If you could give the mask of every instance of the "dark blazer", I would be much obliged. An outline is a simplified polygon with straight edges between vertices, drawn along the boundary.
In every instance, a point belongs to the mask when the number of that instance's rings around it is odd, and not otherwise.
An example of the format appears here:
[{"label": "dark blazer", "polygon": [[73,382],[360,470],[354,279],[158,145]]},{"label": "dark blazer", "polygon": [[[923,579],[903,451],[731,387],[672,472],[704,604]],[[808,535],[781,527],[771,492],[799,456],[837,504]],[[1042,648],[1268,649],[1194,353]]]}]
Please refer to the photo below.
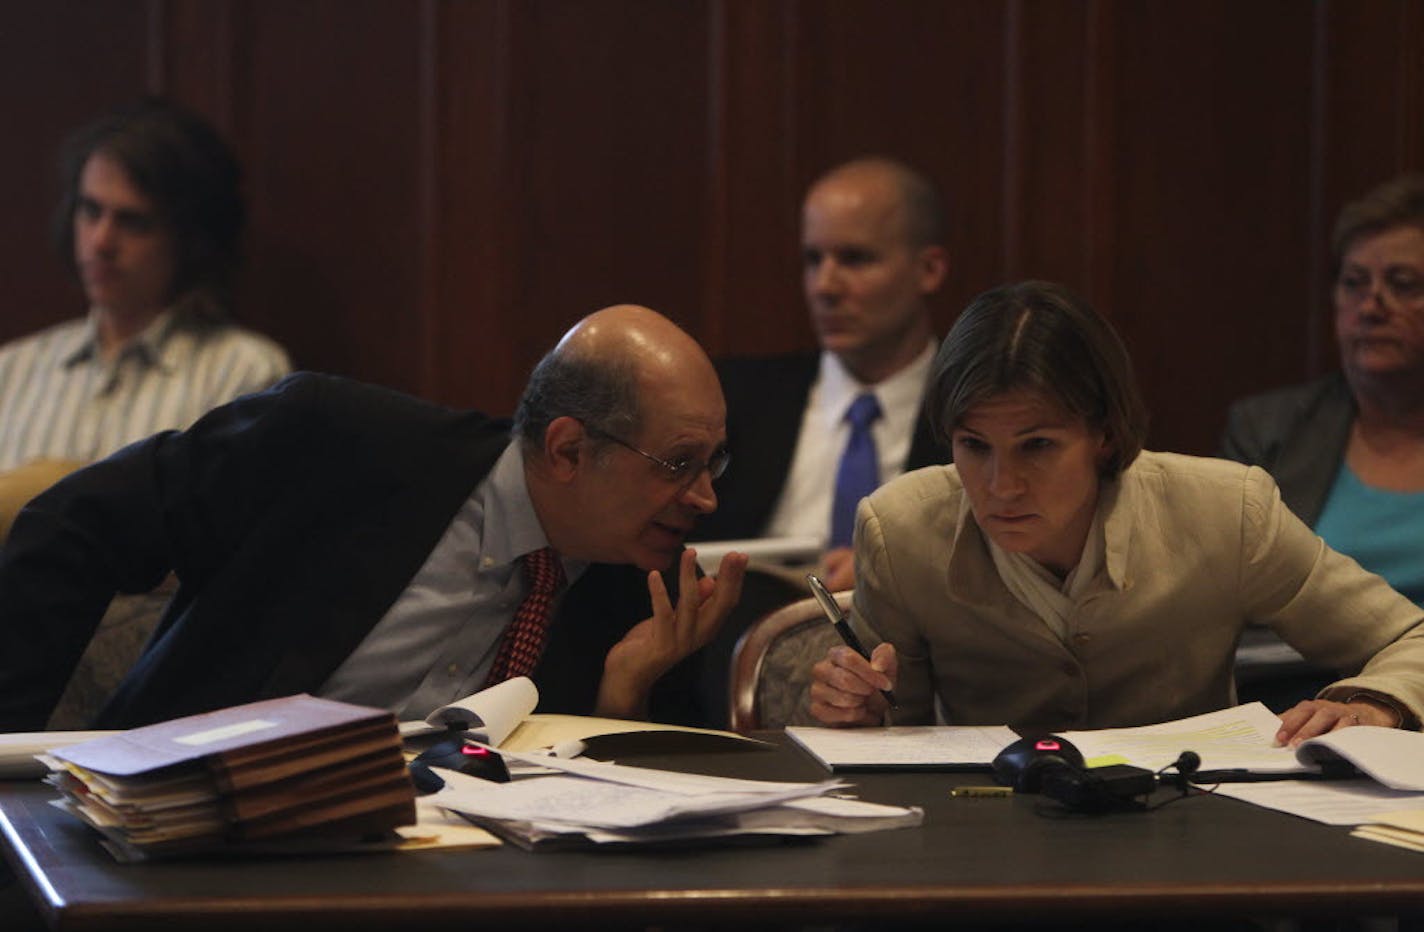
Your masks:
[{"label": "dark blazer", "polygon": [[[451,519],[509,442],[509,425],[480,414],[443,409],[393,392],[332,377],[301,374],[215,410],[185,432],[164,432],[72,475],[32,503],[19,517],[0,559],[0,730],[41,729],[113,593],[148,591],[172,569],[181,584],[150,645],[94,724],[98,727],[129,727],[253,700],[318,689],[393,604],[445,531]],[[634,624],[651,614],[644,573],[632,567],[595,564],[566,594],[535,680],[541,692],[540,711],[591,712],[606,652]],[[652,699],[655,719],[699,723],[687,662],[664,677]]]},{"label": "dark blazer", "polygon": [[1344,376],[1338,373],[1310,383],[1276,390],[1241,400],[1231,405],[1219,452],[1223,457],[1266,469],[1277,482],[1284,502],[1306,525],[1315,526],[1344,456],[1357,407]]},{"label": "dark blazer", "polygon": [[[700,520],[694,536],[700,540],[746,539],[762,536],[773,512],[791,465],[803,416],[819,365],[819,350],[769,357],[726,358],[717,364],[727,405],[728,448],[732,458],[727,471],[715,486],[719,502],[717,512]],[[947,462],[947,454],[933,438],[921,408],[904,471]]]}]

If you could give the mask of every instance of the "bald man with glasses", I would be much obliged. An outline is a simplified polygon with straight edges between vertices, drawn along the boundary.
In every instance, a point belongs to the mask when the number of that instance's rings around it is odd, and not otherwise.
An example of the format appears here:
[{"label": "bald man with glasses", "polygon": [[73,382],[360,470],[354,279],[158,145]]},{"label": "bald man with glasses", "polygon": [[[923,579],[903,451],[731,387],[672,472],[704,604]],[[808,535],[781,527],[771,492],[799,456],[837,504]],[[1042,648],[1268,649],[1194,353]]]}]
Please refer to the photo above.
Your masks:
[{"label": "bald man with glasses", "polygon": [[409,720],[508,676],[531,674],[541,693],[540,710],[707,724],[722,713],[708,706],[701,653],[738,600],[746,558],[730,553],[713,577],[698,578],[694,554],[682,545],[698,519],[718,506],[712,483],[726,468],[725,406],[714,368],[695,340],[646,307],[618,306],[586,317],[537,365],[512,423],[440,408],[395,393],[335,378],[303,374],[217,410],[187,431],[163,433],[69,477],[21,513],[0,561],[0,730],[41,728],[106,604],[116,591],[138,591],[172,569],[181,584],[154,640],[93,725],[125,727],[298,691],[384,707]]}]

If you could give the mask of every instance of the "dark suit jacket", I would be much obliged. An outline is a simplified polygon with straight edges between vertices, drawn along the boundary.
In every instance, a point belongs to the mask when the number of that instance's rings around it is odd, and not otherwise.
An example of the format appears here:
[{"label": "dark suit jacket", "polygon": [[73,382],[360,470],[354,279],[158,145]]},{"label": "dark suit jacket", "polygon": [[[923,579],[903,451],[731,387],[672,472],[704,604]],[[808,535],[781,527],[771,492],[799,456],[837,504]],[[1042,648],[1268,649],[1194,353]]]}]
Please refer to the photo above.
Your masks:
[{"label": "dark suit jacket", "polygon": [[[0,558],[0,730],[40,729],[113,593],[150,590],[172,568],[181,584],[150,645],[95,723],[99,727],[129,727],[253,700],[318,689],[395,601],[438,541],[449,522],[510,441],[508,424],[474,413],[449,411],[393,392],[330,377],[301,374],[211,412],[188,431],[159,433],[67,478],[23,511]],[[541,711],[591,712],[606,652],[634,624],[651,614],[644,573],[630,566],[594,565],[566,594],[535,680],[541,692]],[[652,700],[655,719],[699,723],[687,662],[665,676]]]},{"label": "dark suit jacket", "polygon": [[1266,469],[1279,485],[1283,501],[1306,525],[1315,526],[1344,456],[1356,410],[1353,397],[1343,375],[1337,373],[1314,382],[1273,391],[1241,400],[1231,406],[1221,445],[1221,456]]},{"label": "dark suit jacket", "polygon": [[[791,466],[803,415],[819,367],[819,351],[769,357],[725,359],[717,364],[727,405],[728,448],[732,458],[726,474],[717,482],[718,510],[700,521],[695,536],[701,540],[745,539],[763,536]],[[946,453],[933,438],[921,408],[905,467],[906,471],[948,461]]]}]

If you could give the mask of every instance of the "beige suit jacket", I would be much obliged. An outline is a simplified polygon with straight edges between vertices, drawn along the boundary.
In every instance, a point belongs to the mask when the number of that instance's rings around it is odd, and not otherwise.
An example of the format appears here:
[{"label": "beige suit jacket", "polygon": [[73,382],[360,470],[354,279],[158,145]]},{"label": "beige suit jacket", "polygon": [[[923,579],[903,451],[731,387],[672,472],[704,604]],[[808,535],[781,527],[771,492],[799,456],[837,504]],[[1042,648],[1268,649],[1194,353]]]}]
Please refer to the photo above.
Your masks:
[{"label": "beige suit jacket", "polygon": [[1361,690],[1384,694],[1408,711],[1411,728],[1424,716],[1424,613],[1380,579],[1329,548],[1282,504],[1273,480],[1259,468],[1213,459],[1144,452],[1117,482],[1116,496],[1104,495],[1105,564],[1074,605],[1065,641],[1011,594],[999,577],[953,466],[924,468],[895,479],[862,502],[858,515],[855,611],[859,621],[896,646],[899,659],[897,723],[930,722],[937,693],[950,723],[1007,724],[1025,731],[1131,726],[1170,720],[1234,705],[1233,656],[1242,627],[1253,620],[1268,624],[1308,658],[1354,675],[1328,686],[1321,697],[1342,699]]}]

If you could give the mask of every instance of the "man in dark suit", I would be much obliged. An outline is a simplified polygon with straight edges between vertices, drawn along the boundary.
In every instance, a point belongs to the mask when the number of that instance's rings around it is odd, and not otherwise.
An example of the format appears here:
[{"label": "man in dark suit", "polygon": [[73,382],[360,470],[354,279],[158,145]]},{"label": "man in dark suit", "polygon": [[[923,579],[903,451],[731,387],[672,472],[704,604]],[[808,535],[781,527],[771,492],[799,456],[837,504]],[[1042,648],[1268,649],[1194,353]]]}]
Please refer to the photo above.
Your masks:
[{"label": "man in dark suit", "polygon": [[826,542],[823,573],[833,589],[852,585],[853,571],[845,522],[839,532],[833,517],[838,467],[851,436],[846,411],[861,395],[874,395],[878,410],[870,427],[880,482],[905,471],[945,460],[922,418],[921,400],[935,341],[927,297],[940,288],[947,271],[944,210],[934,186],[920,174],[897,161],[876,157],[858,159],[835,168],[812,185],[802,206],[803,286],[821,351],[766,358],[728,359],[718,365],[728,405],[728,443],[735,465],[718,489],[722,507],[698,528],[697,537],[708,540],[790,536],[817,537]]},{"label": "man in dark suit", "polygon": [[389,708],[415,719],[490,682],[502,641],[531,585],[521,570],[526,556],[549,548],[567,584],[553,589],[554,615],[531,675],[541,691],[540,709],[699,723],[708,717],[697,705],[697,656],[739,598],[745,556],[728,555],[715,578],[696,578],[694,554],[681,546],[694,521],[717,507],[711,483],[726,464],[723,400],[711,362],[689,335],[649,309],[622,305],[585,317],[534,370],[513,427],[476,413],[448,411],[383,389],[306,373],[217,409],[187,431],[162,433],[68,477],[21,513],[0,559],[0,730],[40,728],[113,593],[146,590],[172,570],[181,584],[153,640],[95,723],[99,727],[127,727],[300,690]]}]

